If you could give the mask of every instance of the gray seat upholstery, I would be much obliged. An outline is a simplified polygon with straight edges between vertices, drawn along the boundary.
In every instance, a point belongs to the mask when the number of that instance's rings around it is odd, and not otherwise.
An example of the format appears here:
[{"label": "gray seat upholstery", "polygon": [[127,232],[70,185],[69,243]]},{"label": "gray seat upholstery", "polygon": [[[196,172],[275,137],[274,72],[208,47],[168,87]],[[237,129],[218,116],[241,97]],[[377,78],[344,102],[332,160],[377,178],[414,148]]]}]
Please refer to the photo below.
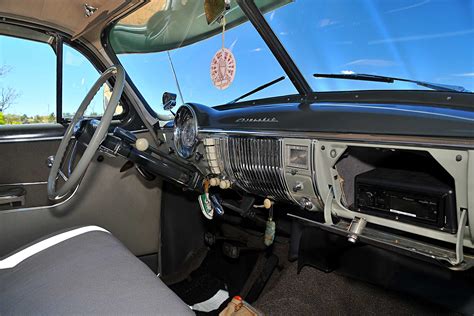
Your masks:
[{"label": "gray seat upholstery", "polygon": [[[193,314],[190,308],[183,302],[145,265],[108,232],[93,230],[62,241],[25,258],[14,266],[10,267],[0,266],[0,315],[13,315],[42,314],[55,315],[78,314],[112,314],[116,315],[131,314],[152,314],[181,315]],[[4,259],[0,261],[5,263],[9,260]],[[25,249],[32,249],[31,245]]]}]

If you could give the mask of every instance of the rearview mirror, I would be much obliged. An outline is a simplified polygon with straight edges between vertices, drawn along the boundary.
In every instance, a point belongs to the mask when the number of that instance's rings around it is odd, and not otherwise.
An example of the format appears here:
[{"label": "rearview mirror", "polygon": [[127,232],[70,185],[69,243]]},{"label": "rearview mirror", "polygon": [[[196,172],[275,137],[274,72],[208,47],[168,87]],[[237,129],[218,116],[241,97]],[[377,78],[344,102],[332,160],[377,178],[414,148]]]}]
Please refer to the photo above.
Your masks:
[{"label": "rearview mirror", "polygon": [[164,92],[162,97],[162,101],[164,110],[169,111],[176,106],[176,103],[177,95],[169,92]]}]

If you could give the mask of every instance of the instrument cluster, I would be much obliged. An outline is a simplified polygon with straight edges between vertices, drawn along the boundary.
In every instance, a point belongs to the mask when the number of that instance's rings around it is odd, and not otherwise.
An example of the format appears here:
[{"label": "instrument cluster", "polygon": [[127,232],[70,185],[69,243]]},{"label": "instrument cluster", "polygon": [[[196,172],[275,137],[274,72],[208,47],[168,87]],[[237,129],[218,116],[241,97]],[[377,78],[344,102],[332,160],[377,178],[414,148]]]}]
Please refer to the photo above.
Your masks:
[{"label": "instrument cluster", "polygon": [[198,143],[198,131],[196,115],[194,111],[191,107],[187,105],[183,105],[176,114],[174,122],[174,144],[177,152],[180,157],[186,159],[192,156],[196,147]]}]

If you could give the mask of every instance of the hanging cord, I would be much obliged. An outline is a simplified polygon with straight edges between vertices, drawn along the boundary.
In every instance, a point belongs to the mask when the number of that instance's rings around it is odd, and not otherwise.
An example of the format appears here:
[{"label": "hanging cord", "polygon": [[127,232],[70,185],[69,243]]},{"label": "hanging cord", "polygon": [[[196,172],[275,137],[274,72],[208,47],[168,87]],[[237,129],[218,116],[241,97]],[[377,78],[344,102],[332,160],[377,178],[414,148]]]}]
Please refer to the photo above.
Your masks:
[{"label": "hanging cord", "polygon": [[175,71],[174,65],[171,58],[170,53],[168,50],[167,53],[168,57],[175,81],[178,91],[182,104],[186,103],[184,101],[184,100],[180,86],[177,76],[176,72]]},{"label": "hanging cord", "polygon": [[225,13],[222,20],[222,51],[224,51],[225,45],[225,36],[226,24]]}]

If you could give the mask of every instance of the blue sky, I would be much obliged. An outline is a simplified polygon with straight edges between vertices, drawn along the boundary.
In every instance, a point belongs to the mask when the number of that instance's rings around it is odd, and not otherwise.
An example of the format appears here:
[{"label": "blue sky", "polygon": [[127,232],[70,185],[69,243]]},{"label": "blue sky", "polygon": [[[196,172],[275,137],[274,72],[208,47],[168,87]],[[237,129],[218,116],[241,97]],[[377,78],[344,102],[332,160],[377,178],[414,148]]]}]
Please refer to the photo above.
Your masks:
[{"label": "blue sky", "polygon": [[[313,78],[312,73],[345,73],[358,72],[401,77],[462,86],[474,91],[474,0],[351,0],[320,1],[316,0],[297,0],[292,3],[266,15],[267,20],[315,91],[371,89],[417,89],[411,84],[388,84]],[[170,52],[186,102],[196,102],[211,105],[227,102],[257,86],[285,74],[250,23],[246,23],[226,33],[226,46],[232,50],[236,58],[237,71],[234,83],[227,90],[219,91],[212,86],[209,71],[211,58],[222,45],[220,35]],[[0,80],[0,86],[12,86],[22,93],[16,103],[6,113],[47,114],[55,108],[55,60],[51,49],[44,44],[32,43],[0,37],[0,64],[12,65],[12,70]],[[159,109],[162,93],[166,91],[177,92],[166,52],[153,54],[120,55],[120,60],[139,89],[154,109]],[[66,111],[74,111],[98,75],[85,59],[69,48],[65,51],[64,96]],[[286,80],[253,96],[253,98],[297,93],[290,81]],[[91,107],[96,111],[100,110],[102,103],[100,96]]]},{"label": "blue sky", "polygon": [[[312,73],[366,73],[400,77],[462,86],[474,92],[474,0],[396,0],[384,1],[362,0],[357,1],[339,0],[326,1],[308,0],[297,0],[265,16],[267,20],[315,91],[375,89],[424,89],[411,84],[403,83],[387,84],[381,83],[313,78]],[[227,102],[257,86],[283,75],[283,71],[249,22],[225,33],[226,46],[232,50],[236,58],[237,72],[233,86],[221,92],[213,87],[209,75],[209,66],[211,58],[221,45],[221,35],[170,52],[186,100],[211,105]],[[146,98],[156,109],[160,102],[162,91],[176,91],[166,52],[139,55],[121,55],[120,59]],[[288,79],[253,96],[255,98],[296,93]]]},{"label": "blue sky", "polygon": [[[0,77],[0,88],[14,88],[19,95],[15,102],[4,112],[9,114],[46,115],[56,111],[56,56],[51,46],[43,43],[14,38],[0,35],[0,66],[6,66],[10,69],[6,74]],[[90,62],[78,52],[65,44],[64,50],[63,87],[63,112],[74,113],[89,90],[99,75]],[[99,92],[89,106],[88,113],[94,111],[98,112],[102,111],[102,99]]]}]

